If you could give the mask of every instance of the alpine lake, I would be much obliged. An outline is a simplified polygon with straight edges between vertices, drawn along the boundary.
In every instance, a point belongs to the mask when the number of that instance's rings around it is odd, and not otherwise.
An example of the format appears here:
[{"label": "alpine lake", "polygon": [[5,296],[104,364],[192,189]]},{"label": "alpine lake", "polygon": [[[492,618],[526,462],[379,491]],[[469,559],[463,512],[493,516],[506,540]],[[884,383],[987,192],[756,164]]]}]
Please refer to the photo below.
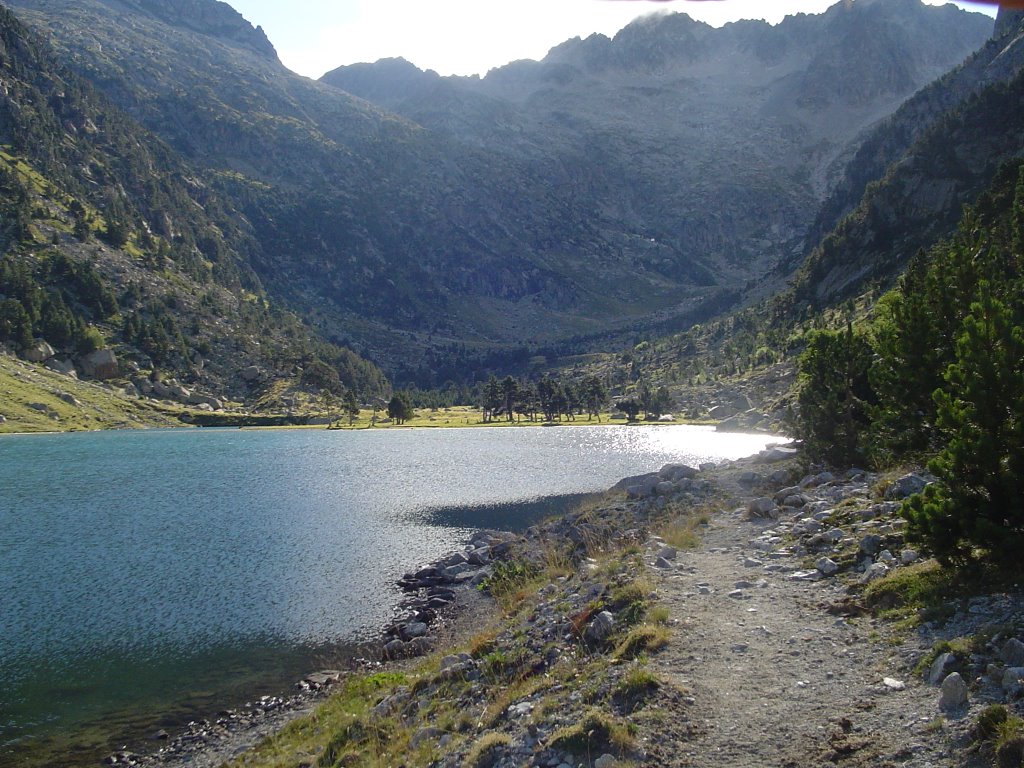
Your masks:
[{"label": "alpine lake", "polygon": [[392,618],[402,595],[394,582],[408,571],[462,547],[471,532],[484,527],[519,531],[626,477],[656,470],[667,462],[714,462],[755,454],[773,437],[718,433],[711,427],[608,425],[547,428],[426,429],[375,431],[193,429],[8,436],[0,439],[0,766],[95,764],[99,757],[158,728],[173,728],[264,695],[286,693],[305,673],[343,665]]}]

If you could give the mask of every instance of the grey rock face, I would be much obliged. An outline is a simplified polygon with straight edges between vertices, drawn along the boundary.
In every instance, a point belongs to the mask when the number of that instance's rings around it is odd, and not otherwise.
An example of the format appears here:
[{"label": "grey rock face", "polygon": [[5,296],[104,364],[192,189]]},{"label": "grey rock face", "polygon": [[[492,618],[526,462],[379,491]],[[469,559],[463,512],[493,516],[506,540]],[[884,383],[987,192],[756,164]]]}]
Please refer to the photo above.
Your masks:
[{"label": "grey rock face", "polygon": [[767,464],[780,462],[794,457],[798,454],[798,450],[794,448],[782,447],[773,447],[759,453],[754,462],[760,464]]},{"label": "grey rock face", "polygon": [[402,639],[408,641],[419,637],[423,637],[427,634],[428,628],[426,624],[421,622],[412,622],[402,627],[401,631]]},{"label": "grey rock face", "polygon": [[685,479],[694,479],[698,474],[698,470],[683,464],[666,464],[659,470],[658,475],[659,479],[675,482]]},{"label": "grey rock face", "polygon": [[1009,695],[1015,697],[1019,695],[1024,689],[1024,667],[1009,667],[1004,671],[1001,683],[1003,690]]},{"label": "grey rock face", "polygon": [[865,571],[860,580],[861,584],[867,584],[884,577],[888,572],[887,566],[881,563],[874,563]]},{"label": "grey rock face", "polygon": [[908,565],[917,561],[920,556],[916,550],[910,549],[904,549],[901,553],[900,560],[903,565]]},{"label": "grey rock face", "polygon": [[119,370],[117,358],[113,351],[108,348],[94,351],[81,359],[81,368],[87,376],[98,379],[105,379],[112,378],[117,375]]},{"label": "grey rock face", "polygon": [[80,407],[81,403],[78,399],[69,393],[59,392],[56,396],[65,403],[74,407]]},{"label": "grey rock face", "polygon": [[713,419],[723,420],[734,416],[739,412],[738,409],[730,405],[718,405],[713,407],[709,410],[708,415]]},{"label": "grey rock face", "polygon": [[38,341],[24,350],[23,357],[30,362],[40,363],[52,358],[55,354],[54,350],[46,341]]},{"label": "grey rock face", "polygon": [[676,489],[675,484],[670,481],[662,481],[655,486],[655,492],[661,496],[666,496],[672,494]]},{"label": "grey rock face", "polygon": [[669,546],[665,546],[660,549],[657,553],[657,557],[666,559],[667,560],[674,560],[677,558],[678,554],[676,549]]}]

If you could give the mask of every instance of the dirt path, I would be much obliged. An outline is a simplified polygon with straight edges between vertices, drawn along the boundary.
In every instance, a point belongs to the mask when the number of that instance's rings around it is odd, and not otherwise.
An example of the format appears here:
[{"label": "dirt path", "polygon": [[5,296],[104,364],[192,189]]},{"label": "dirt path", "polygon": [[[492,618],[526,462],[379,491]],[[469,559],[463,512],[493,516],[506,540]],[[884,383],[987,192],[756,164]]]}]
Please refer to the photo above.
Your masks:
[{"label": "dirt path", "polygon": [[825,610],[844,596],[845,589],[832,580],[809,582],[791,578],[804,564],[790,555],[760,552],[749,545],[770,523],[750,523],[735,511],[713,518],[700,551],[679,554],[676,570],[651,569],[660,584],[659,592],[676,625],[676,638],[666,651],[651,659],[652,670],[692,695],[691,719],[699,735],[688,743],[677,745],[680,751],[670,763],[659,757],[660,764],[687,766],[811,766],[836,764],[851,766],[960,766],[938,728],[937,690],[911,677],[907,668],[914,649],[897,649],[880,638],[870,618],[843,619]]}]

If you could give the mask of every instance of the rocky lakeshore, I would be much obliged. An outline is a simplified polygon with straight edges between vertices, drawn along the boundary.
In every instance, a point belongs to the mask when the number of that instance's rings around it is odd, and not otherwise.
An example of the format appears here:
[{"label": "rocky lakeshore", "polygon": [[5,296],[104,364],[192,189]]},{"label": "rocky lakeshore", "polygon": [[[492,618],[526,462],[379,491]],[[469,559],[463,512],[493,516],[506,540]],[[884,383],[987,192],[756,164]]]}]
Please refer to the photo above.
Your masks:
[{"label": "rocky lakeshore", "polygon": [[[353,765],[542,766],[549,768],[627,765],[913,766],[1012,765],[1024,742],[998,738],[987,721],[1016,722],[1024,689],[1024,601],[1017,586],[973,595],[943,582],[937,568],[904,542],[898,502],[930,481],[924,474],[883,477],[860,470],[807,472],[791,449],[776,448],[753,458],[696,468],[674,465],[617,484],[603,499],[518,535],[481,531],[460,551],[405,576],[403,616],[385,630],[380,645],[382,660],[357,669],[308,676],[294,696],[265,700],[209,723],[196,724],[146,756],[115,754],[107,762],[129,765]],[[911,593],[932,590],[922,606]]]}]

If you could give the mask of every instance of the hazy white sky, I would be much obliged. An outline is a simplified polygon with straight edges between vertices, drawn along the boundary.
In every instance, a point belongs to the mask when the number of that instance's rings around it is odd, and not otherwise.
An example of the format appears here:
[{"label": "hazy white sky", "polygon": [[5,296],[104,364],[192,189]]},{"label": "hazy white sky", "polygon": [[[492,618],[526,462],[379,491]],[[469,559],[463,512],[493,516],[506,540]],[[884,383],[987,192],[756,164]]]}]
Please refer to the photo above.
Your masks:
[{"label": "hazy white sky", "polygon": [[[741,18],[761,18],[775,24],[790,13],[821,13],[836,0],[722,0],[718,2],[614,0],[300,0],[291,3],[278,0],[226,0],[252,23],[263,27],[285,65],[304,76],[317,77],[340,65],[401,56],[424,69],[433,69],[442,74],[484,74],[489,69],[520,58],[541,59],[551,47],[570,38],[598,32],[611,36],[639,15],[660,10],[682,11],[716,26]],[[994,14],[994,7],[970,2],[956,2],[959,6]],[[947,0],[924,0],[937,6]]]}]

